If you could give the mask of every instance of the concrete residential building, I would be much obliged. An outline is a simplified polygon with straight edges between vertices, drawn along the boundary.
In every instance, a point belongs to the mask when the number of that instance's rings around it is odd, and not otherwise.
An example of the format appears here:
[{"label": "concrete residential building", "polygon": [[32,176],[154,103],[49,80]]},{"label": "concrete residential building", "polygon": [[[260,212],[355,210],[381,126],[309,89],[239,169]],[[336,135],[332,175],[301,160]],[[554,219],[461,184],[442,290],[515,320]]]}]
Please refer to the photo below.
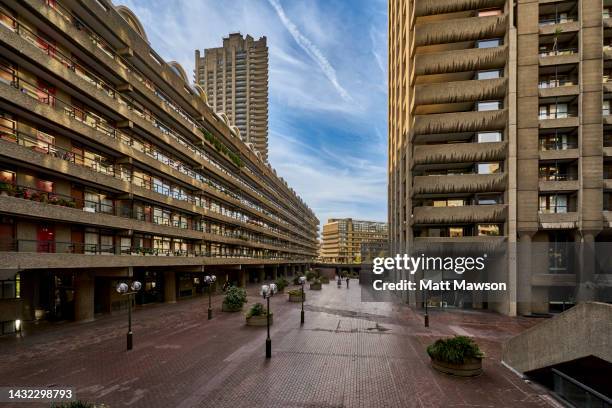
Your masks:
[{"label": "concrete residential building", "polygon": [[136,298],[137,303],[170,302],[202,293],[203,274],[215,273],[221,282],[227,280],[239,284],[301,271],[317,256],[318,219],[304,202],[270,166],[238,137],[238,130],[210,108],[205,90],[191,87],[183,69],[176,62],[164,62],[150,46],[141,24],[130,10],[105,0],[57,1],[25,0],[17,2],[0,1],[0,280],[0,319],[3,333],[14,331],[17,320],[49,319],[64,320],[90,320],[96,315],[127,308],[127,301],[113,289],[118,282],[137,278],[143,282],[143,289]]},{"label": "concrete residential building", "polygon": [[387,223],[381,222],[355,220],[348,218],[342,219],[329,219],[327,223],[323,226],[323,230],[320,254],[320,258],[322,262],[348,264],[361,263],[363,258],[362,249],[364,245],[373,244],[381,244],[388,245]]},{"label": "concrete residential building", "polygon": [[[612,195],[612,116],[609,108],[612,97],[612,27],[611,2],[598,0],[526,0],[516,2],[501,0],[394,0],[389,1],[389,224],[391,253],[403,253],[427,244],[466,243],[505,253],[498,277],[509,283],[509,290],[495,301],[471,298],[460,301],[473,307],[487,307],[509,315],[553,312],[564,304],[595,298],[610,300],[610,270],[572,252],[612,241]],[[419,292],[409,301],[416,304],[423,301]]]},{"label": "concrete residential building", "polygon": [[240,131],[240,136],[244,142],[252,144],[256,152],[260,153],[263,160],[267,162],[268,152],[268,48],[265,36],[255,41],[249,34],[244,37],[239,33],[234,33],[223,39],[223,47],[205,49],[203,58],[199,50],[195,50],[195,80],[205,91],[209,98],[209,103],[217,113],[224,113],[228,118]]}]

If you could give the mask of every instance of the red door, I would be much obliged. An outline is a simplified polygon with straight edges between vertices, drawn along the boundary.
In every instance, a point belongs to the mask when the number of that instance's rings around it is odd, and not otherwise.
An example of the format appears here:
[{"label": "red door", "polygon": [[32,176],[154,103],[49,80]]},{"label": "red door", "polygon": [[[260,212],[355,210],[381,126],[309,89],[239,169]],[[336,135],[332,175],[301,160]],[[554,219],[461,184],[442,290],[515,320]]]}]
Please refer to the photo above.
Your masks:
[{"label": "red door", "polygon": [[55,231],[54,226],[48,225],[38,225],[37,230],[37,252],[48,252],[52,253],[55,252]]}]

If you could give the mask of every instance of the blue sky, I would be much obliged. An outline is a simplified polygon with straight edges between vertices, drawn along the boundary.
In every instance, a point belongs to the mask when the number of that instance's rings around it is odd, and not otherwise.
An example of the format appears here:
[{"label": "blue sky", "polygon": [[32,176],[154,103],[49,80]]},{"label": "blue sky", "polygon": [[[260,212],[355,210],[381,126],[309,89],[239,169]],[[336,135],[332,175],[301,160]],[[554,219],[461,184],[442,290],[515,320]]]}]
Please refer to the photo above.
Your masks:
[{"label": "blue sky", "polygon": [[255,37],[266,36],[270,53],[269,161],[316,213],[323,224],[329,217],[348,217],[386,221],[387,99],[387,0],[206,0],[120,0],[115,3],[127,5],[139,18],[153,47],[164,59],[179,61],[191,78],[194,67],[194,50],[220,46],[223,38],[233,31]]}]

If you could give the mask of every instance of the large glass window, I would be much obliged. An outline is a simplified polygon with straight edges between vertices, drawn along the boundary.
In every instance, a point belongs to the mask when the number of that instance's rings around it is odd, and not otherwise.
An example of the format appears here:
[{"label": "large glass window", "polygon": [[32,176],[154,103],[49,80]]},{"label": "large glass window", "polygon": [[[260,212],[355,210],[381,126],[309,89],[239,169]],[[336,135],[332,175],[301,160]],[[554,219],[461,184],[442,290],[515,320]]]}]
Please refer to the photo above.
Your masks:
[{"label": "large glass window", "polygon": [[502,76],[502,71],[500,70],[487,70],[483,71],[478,71],[477,74],[477,80],[481,80],[492,79],[501,78]]},{"label": "large glass window", "polygon": [[490,48],[497,47],[502,45],[502,40],[498,38],[494,39],[480,40],[476,42],[476,48]]},{"label": "large glass window", "polygon": [[501,171],[501,167],[500,163],[478,163],[477,166],[477,174],[491,174],[498,173]]},{"label": "large glass window", "polygon": [[477,135],[477,142],[479,143],[494,142],[498,142],[502,141],[502,133],[500,132],[479,132]]},{"label": "large glass window", "polygon": [[477,106],[477,111],[487,111],[498,110],[502,108],[502,104],[501,101],[486,101],[482,102],[478,102],[476,108]]}]

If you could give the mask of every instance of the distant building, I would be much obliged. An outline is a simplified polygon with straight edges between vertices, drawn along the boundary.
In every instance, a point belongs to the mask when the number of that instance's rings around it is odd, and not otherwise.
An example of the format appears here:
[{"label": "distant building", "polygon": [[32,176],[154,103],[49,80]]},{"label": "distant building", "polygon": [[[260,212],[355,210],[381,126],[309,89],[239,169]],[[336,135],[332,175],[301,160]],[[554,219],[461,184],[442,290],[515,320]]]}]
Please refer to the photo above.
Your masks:
[{"label": "distant building", "polygon": [[342,219],[329,219],[327,223],[323,226],[323,235],[320,253],[320,259],[324,262],[350,264],[357,263],[361,263],[365,255],[362,251],[362,248],[368,248],[367,253],[372,253],[371,248],[379,246],[385,248],[387,247],[388,234],[387,223],[370,221],[354,220],[350,218]]},{"label": "distant building", "polygon": [[256,41],[248,34],[244,38],[238,33],[234,33],[223,39],[223,47],[205,49],[203,58],[199,50],[195,50],[195,81],[207,92],[209,105],[218,113],[225,113],[231,123],[239,129],[242,140],[246,143],[251,143],[256,152],[260,153],[263,160],[267,162],[268,152],[268,49],[265,36]]}]

